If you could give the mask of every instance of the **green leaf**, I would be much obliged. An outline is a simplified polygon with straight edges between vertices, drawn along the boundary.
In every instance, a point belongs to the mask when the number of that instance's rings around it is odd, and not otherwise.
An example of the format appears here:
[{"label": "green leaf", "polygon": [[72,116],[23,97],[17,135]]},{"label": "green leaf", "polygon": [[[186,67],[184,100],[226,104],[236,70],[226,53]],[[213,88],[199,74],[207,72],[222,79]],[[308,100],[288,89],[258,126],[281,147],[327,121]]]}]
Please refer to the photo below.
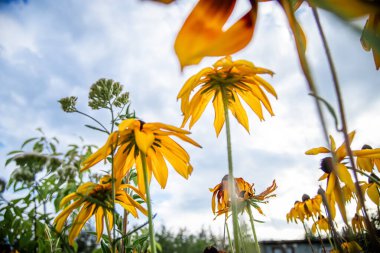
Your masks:
[{"label": "green leaf", "polygon": [[23,148],[29,143],[39,138],[35,137],[33,138],[28,139],[25,141],[24,142],[21,147],[21,150]]},{"label": "green leaf", "polygon": [[111,252],[107,244],[105,244],[105,243],[102,239],[101,244],[101,248],[103,253],[111,253]]},{"label": "green leaf", "polygon": [[107,131],[104,130],[91,125],[87,125],[87,123],[85,126],[91,129],[105,133],[109,134],[107,132]]},{"label": "green leaf", "polygon": [[332,116],[334,118],[335,126],[336,130],[339,131],[340,131],[339,127],[338,126],[338,119],[334,109],[328,102],[324,99],[323,98],[311,93],[309,93],[309,95],[314,97],[318,100],[320,101],[325,105],[329,112]]}]

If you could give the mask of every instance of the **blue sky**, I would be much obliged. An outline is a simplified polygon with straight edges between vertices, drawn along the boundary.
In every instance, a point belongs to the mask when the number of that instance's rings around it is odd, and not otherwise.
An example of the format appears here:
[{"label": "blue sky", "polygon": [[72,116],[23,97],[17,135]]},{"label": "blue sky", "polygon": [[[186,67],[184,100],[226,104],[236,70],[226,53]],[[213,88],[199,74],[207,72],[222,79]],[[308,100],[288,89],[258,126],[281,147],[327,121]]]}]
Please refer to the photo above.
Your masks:
[{"label": "blue sky", "polygon": [[[26,3],[19,1],[0,5],[0,162],[4,164],[6,153],[19,147],[23,140],[37,134],[36,128],[41,127],[48,136],[57,136],[63,145],[79,141],[79,135],[88,143],[102,145],[106,137],[90,131],[82,125],[90,123],[80,115],[64,114],[57,103],[60,98],[73,95],[79,97],[79,108],[87,112],[87,97],[89,86],[100,78],[109,78],[119,82],[129,91],[133,108],[144,121],[159,121],[174,125],[181,124],[180,104],[175,99],[184,81],[203,67],[213,64],[217,58],[206,58],[200,65],[187,67],[182,74],[173,49],[175,37],[183,22],[196,2],[180,0],[169,6],[138,0],[121,1],[31,0]],[[280,99],[271,99],[276,117],[266,116],[266,121],[261,122],[250,112],[251,135],[233,120],[233,151],[236,177],[243,176],[247,181],[254,182],[257,192],[262,192],[275,178],[278,184],[277,197],[264,207],[265,217],[256,217],[267,222],[257,225],[259,239],[271,239],[302,238],[303,228],[293,224],[286,224],[285,216],[296,200],[301,198],[303,192],[314,196],[320,183],[316,181],[322,173],[318,168],[321,157],[308,157],[303,153],[309,148],[325,145],[315,111],[313,99],[309,96],[306,84],[300,70],[290,31],[281,9],[274,3],[260,3],[260,10],[254,38],[248,47],[234,55],[232,59],[248,59],[258,66],[271,69],[276,73],[273,78],[265,77],[277,90]],[[187,227],[192,231],[198,231],[202,226],[211,227],[217,232],[222,232],[223,218],[214,221],[211,211],[211,195],[208,189],[216,185],[227,172],[227,163],[224,132],[217,139],[213,129],[212,107],[208,107],[197,125],[192,128],[192,137],[203,146],[202,150],[187,146],[194,168],[193,174],[187,182],[171,169],[167,189],[161,190],[157,183],[153,183],[153,209],[158,213],[157,225],[164,224],[171,228]],[[380,148],[380,121],[378,117],[380,82],[379,74],[375,69],[371,53],[365,52],[360,45],[360,36],[329,14],[321,11],[322,20],[336,65],[344,96],[349,128],[357,130],[357,135],[352,147],[359,149],[365,143]],[[336,106],[331,79],[310,9],[305,5],[296,13],[308,37],[307,54],[321,95]],[[238,7],[232,18],[236,20],[248,6],[244,1],[238,1]],[[327,115],[330,133],[336,136],[331,118]],[[107,122],[106,114],[93,112],[94,116]],[[3,177],[9,178],[10,167],[4,169]],[[365,21],[359,20],[356,25],[363,26]],[[338,136],[337,143],[343,140]]]}]

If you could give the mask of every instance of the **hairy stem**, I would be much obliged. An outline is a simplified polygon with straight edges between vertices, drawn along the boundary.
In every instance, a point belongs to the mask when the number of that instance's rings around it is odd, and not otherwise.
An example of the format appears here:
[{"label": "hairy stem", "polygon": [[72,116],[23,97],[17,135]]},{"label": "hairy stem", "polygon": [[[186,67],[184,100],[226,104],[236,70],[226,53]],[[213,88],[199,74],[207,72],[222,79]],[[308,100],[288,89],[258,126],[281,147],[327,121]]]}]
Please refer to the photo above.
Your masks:
[{"label": "hairy stem", "polygon": [[235,182],[233,172],[232,149],[230,129],[230,124],[228,110],[228,100],[227,96],[226,91],[222,85],[221,89],[223,101],[225,121],[226,125],[227,148],[228,158],[228,183],[229,189],[228,189],[231,200],[232,210],[233,231],[235,252],[240,253],[240,249],[239,228],[238,218],[237,205],[237,200],[235,192]]},{"label": "hairy stem", "polygon": [[153,223],[152,212],[151,201],[149,185],[148,179],[148,175],[146,161],[146,155],[142,152],[140,151],[143,169],[144,175],[144,181],[146,193],[146,200],[148,212],[149,231],[150,243],[151,249],[151,253],[155,253],[157,252],[155,242],[155,237]]}]

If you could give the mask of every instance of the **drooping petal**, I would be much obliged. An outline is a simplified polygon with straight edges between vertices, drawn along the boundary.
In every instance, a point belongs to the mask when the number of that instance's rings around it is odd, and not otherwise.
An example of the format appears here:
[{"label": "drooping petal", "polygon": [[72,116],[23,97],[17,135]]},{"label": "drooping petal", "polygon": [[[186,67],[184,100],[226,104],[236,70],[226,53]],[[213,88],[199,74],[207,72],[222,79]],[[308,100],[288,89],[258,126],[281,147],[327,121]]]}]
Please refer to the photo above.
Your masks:
[{"label": "drooping petal", "polygon": [[68,217],[72,212],[72,211],[80,206],[83,202],[83,200],[77,200],[68,206],[60,213],[58,215],[54,220],[55,227],[57,231],[57,232],[61,232],[64,225]]},{"label": "drooping petal", "polygon": [[99,242],[103,233],[103,222],[104,212],[102,207],[98,207],[96,211],[95,217],[96,223],[96,229],[97,239],[97,243]]},{"label": "drooping petal", "polygon": [[165,161],[161,153],[150,150],[149,154],[148,152],[148,157],[151,161],[151,163],[153,174],[159,184],[160,184],[161,188],[165,188],[166,186],[167,181],[168,177],[168,169]]},{"label": "drooping petal", "polygon": [[223,101],[221,92],[217,92],[214,98],[213,103],[214,110],[215,114],[214,122],[214,126],[217,136],[218,136],[224,124],[225,118],[224,114]]},{"label": "drooping petal", "polygon": [[379,190],[376,184],[374,183],[373,183],[368,187],[367,192],[367,194],[372,201],[378,206],[380,205],[380,201]]},{"label": "drooping petal", "polygon": [[228,55],[236,52],[243,48],[248,44],[252,37],[256,18],[257,6],[256,1],[250,1],[253,5],[250,11],[247,13],[228,29],[223,31],[224,26],[232,12],[235,5],[236,0],[200,0],[194,8],[182,27],[177,36],[174,47],[182,68],[185,66],[199,63],[204,56],[219,56]]},{"label": "drooping petal", "polygon": [[[347,156],[346,144],[344,142],[336,151],[336,158],[339,163],[345,156]],[[355,135],[355,131],[353,131],[348,134],[349,143],[349,147],[350,146],[352,142]]]},{"label": "drooping petal", "polygon": [[134,132],[135,136],[135,140],[139,150],[146,154],[148,150],[152,145],[154,141],[155,137],[152,131],[144,129],[140,130],[141,129],[135,129]]},{"label": "drooping petal", "polygon": [[91,203],[87,203],[89,204],[85,204],[80,211],[77,216],[73,223],[73,225],[71,229],[69,234],[68,241],[70,245],[73,245],[75,239],[79,234],[84,225],[93,214],[94,208],[95,210],[96,205]]}]

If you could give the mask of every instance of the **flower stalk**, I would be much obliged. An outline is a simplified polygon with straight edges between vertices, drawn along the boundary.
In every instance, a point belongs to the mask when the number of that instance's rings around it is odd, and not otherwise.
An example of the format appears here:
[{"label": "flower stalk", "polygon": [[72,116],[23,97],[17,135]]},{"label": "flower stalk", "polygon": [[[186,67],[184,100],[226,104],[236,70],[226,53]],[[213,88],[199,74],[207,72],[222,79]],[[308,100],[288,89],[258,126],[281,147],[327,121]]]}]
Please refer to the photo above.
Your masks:
[{"label": "flower stalk", "polygon": [[145,153],[141,152],[142,168],[143,166],[144,181],[146,192],[146,200],[148,212],[149,232],[150,241],[151,253],[155,253],[157,252],[155,243],[155,239],[153,223],[151,201],[149,185],[148,179],[148,175],[146,161],[146,157]]},{"label": "flower stalk", "polygon": [[251,227],[255,242],[256,252],[259,253],[261,252],[256,233],[255,228],[254,222],[254,218],[252,212],[250,204],[247,204],[247,209],[250,220]]},{"label": "flower stalk", "polygon": [[234,238],[234,245],[236,253],[240,253],[239,226],[238,219],[237,204],[237,200],[235,192],[235,185],[233,173],[232,149],[230,129],[230,124],[228,110],[228,100],[227,96],[226,91],[222,85],[221,87],[222,96],[223,100],[224,112],[226,127],[227,148],[228,160],[228,185],[230,194],[232,209],[233,232]]}]

